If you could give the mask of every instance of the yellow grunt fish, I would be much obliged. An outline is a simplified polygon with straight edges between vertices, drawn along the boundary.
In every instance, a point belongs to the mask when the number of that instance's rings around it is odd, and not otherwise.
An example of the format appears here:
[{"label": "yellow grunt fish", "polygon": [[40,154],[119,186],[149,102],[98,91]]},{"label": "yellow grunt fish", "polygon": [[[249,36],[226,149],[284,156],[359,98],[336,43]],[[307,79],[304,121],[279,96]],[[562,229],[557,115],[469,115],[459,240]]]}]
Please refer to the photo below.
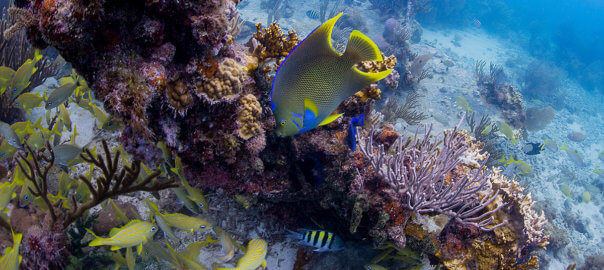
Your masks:
[{"label": "yellow grunt fish", "polygon": [[0,66],[0,95],[3,95],[7,88],[11,86],[12,82],[15,72],[12,68],[4,66]]},{"label": "yellow grunt fish", "polygon": [[89,246],[111,245],[111,250],[117,250],[121,248],[137,247],[137,251],[140,256],[142,249],[142,245],[151,239],[157,230],[158,229],[149,222],[138,220],[133,220],[121,228],[112,228],[109,234],[110,238],[103,238],[95,235],[91,230],[86,229],[96,238],[90,242]]},{"label": "yellow grunt fish", "polygon": [[244,256],[240,258],[235,268],[219,268],[215,270],[255,270],[261,266],[266,268],[266,260],[267,250],[268,246],[266,241],[262,239],[253,239],[248,243],[247,250]]},{"label": "yellow grunt fish", "polygon": [[18,233],[11,232],[13,239],[13,247],[5,247],[4,255],[0,259],[0,269],[5,270],[19,270],[21,261],[22,261],[22,257],[19,253],[19,249],[22,238],[22,234]]},{"label": "yellow grunt fish", "polygon": [[32,109],[35,108],[39,107],[44,99],[43,97],[36,93],[27,92],[20,95],[14,100],[14,106],[16,107],[24,110],[29,114]]},{"label": "yellow grunt fish", "polygon": [[40,54],[39,50],[35,50],[35,54],[33,59],[28,59],[19,67],[15,73],[12,81],[11,88],[13,98],[19,96],[23,90],[29,86],[31,76],[37,71],[35,66],[38,61],[43,58],[41,54]]},{"label": "yellow grunt fish", "polygon": [[198,231],[203,231],[207,230],[212,229],[212,225],[205,220],[197,217],[193,217],[178,213],[170,213],[162,214],[158,209],[157,205],[148,200],[146,200],[152,211],[154,216],[158,216],[162,218],[168,226],[191,232]]}]

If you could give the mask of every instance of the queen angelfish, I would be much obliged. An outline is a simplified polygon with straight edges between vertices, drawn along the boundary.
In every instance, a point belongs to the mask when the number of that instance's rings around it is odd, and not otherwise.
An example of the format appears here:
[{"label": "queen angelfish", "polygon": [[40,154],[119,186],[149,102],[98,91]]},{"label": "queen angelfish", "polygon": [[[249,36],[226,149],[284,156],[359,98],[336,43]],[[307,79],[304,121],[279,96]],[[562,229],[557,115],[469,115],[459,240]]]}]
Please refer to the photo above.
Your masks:
[{"label": "queen angelfish", "polygon": [[330,232],[319,230],[314,230],[298,229],[297,232],[287,230],[290,234],[286,237],[299,240],[299,244],[317,248],[313,251],[319,252],[332,251],[338,251],[344,249],[344,244],[341,238]]},{"label": "queen angelfish", "polygon": [[277,134],[284,136],[289,136],[301,133],[336,120],[342,114],[332,114],[342,101],[361,90],[368,85],[384,78],[393,71],[387,70],[375,73],[368,73],[358,70],[354,65],[364,61],[383,61],[382,55],[374,42],[357,30],[352,31],[344,53],[340,53],[333,48],[331,42],[331,34],[334,26],[342,12],[317,28],[290,52],[279,68],[272,85],[271,102],[277,125]]}]

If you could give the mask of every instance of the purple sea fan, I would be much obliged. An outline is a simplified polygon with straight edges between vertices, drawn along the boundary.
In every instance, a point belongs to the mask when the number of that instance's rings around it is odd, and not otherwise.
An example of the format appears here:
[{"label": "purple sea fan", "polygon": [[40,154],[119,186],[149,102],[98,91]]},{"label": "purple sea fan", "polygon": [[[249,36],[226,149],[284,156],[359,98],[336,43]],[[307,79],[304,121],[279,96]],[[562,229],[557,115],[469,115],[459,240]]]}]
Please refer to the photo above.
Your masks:
[{"label": "purple sea fan", "polygon": [[[487,228],[494,220],[493,214],[505,205],[483,213],[483,209],[497,198],[499,191],[488,190],[488,172],[484,166],[484,162],[474,169],[469,169],[463,176],[449,177],[454,174],[460,174],[456,170],[462,159],[463,154],[467,149],[464,136],[457,131],[461,123],[452,131],[446,131],[440,144],[438,138],[433,139],[431,135],[432,126],[425,128],[423,139],[418,136],[421,127],[418,128],[413,139],[406,145],[400,137],[392,154],[387,152],[382,144],[375,148],[372,140],[377,129],[373,128],[368,137],[363,139],[357,134],[357,138],[361,143],[361,152],[368,158],[380,178],[395,191],[394,196],[400,200],[403,207],[409,210],[421,214],[436,213],[449,215],[460,223],[475,226],[482,230],[489,231],[505,224],[506,222]],[[477,196],[479,192],[488,194],[481,198]]]}]

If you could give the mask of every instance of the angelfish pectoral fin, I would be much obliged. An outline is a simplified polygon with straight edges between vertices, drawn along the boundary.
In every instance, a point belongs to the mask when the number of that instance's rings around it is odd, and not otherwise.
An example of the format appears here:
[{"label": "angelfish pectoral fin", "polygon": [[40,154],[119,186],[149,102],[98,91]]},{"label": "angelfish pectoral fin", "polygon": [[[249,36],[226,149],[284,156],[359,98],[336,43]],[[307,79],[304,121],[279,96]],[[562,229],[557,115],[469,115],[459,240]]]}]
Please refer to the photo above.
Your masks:
[{"label": "angelfish pectoral fin", "polygon": [[323,120],[319,125],[320,126],[326,125],[336,120],[344,114],[332,114]]},{"label": "angelfish pectoral fin", "polygon": [[314,113],[315,118],[318,114],[318,108],[316,104],[311,100],[307,98],[304,98],[304,105],[305,111],[309,110],[313,113]]}]

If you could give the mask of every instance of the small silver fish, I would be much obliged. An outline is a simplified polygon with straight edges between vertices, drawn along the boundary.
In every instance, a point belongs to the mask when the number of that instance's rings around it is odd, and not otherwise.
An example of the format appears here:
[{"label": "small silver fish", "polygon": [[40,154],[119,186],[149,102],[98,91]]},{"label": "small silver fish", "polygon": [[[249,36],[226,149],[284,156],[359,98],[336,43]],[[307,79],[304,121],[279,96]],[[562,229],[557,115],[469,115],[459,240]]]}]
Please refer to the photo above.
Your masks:
[{"label": "small silver fish", "polygon": [[22,146],[20,144],[20,139],[10,125],[4,122],[0,121],[0,135],[6,140],[8,144],[19,149],[22,149]]},{"label": "small silver fish", "polygon": [[63,144],[55,147],[54,146],[55,162],[56,164],[65,165],[70,161],[77,157],[83,150],[82,148],[76,145],[72,144]]},{"label": "small silver fish", "polygon": [[72,82],[67,82],[54,89],[52,93],[49,95],[47,101],[46,99],[46,104],[45,109],[48,110],[55,108],[62,104],[69,99],[69,98],[73,93],[76,87],[76,84]]}]

